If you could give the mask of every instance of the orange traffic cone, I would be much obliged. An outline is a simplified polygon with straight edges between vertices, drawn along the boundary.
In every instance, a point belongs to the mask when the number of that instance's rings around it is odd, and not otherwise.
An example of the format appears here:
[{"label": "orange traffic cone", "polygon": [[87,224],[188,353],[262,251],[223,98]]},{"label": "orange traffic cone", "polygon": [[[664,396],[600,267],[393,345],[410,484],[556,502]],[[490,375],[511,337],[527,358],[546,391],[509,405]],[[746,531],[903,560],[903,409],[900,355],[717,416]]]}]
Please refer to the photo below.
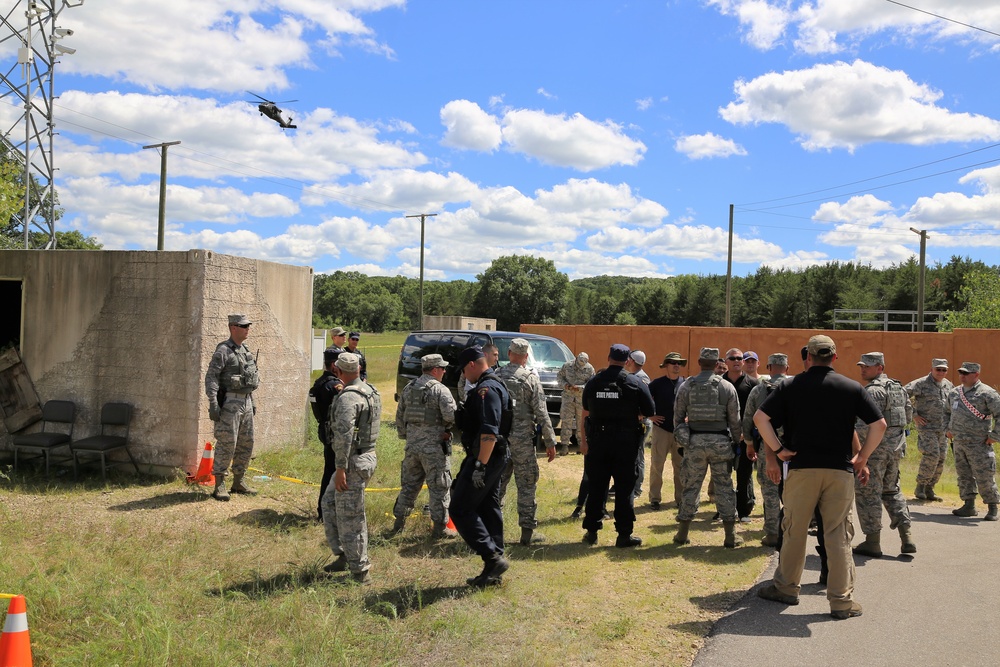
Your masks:
[{"label": "orange traffic cone", "polygon": [[28,628],[25,598],[21,595],[14,595],[11,600],[0,640],[0,667],[32,667],[32,658]]},{"label": "orange traffic cone", "polygon": [[214,485],[214,475],[212,474],[214,463],[214,451],[211,443],[207,443],[196,474],[188,476],[187,481],[190,483],[197,483],[201,485]]},{"label": "orange traffic cone", "polygon": [[453,530],[457,531],[457,529],[450,515],[449,516],[448,521],[446,525],[447,528]]}]

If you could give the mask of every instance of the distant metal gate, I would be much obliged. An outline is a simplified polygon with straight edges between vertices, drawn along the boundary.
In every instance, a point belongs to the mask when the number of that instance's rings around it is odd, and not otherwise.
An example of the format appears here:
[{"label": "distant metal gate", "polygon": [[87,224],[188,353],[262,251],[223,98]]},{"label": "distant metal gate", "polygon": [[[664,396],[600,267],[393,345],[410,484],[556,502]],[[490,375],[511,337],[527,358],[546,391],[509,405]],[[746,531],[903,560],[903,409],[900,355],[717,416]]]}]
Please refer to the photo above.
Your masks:
[{"label": "distant metal gate", "polygon": [[852,309],[834,309],[834,329],[855,328],[859,330],[906,331],[937,331],[939,323],[944,311],[925,311],[923,327],[919,327],[917,320],[918,312],[911,310],[874,310]]}]

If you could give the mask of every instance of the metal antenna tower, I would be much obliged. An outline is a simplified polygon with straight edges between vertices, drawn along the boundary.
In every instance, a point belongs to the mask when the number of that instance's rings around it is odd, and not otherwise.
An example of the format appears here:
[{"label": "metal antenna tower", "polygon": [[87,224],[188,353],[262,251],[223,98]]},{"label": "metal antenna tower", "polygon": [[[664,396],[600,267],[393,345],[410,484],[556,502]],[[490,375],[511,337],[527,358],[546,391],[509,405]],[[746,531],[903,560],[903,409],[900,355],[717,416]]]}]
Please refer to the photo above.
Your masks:
[{"label": "metal antenna tower", "polygon": [[[21,213],[12,219],[22,227],[24,246],[50,249],[56,246],[53,140],[54,67],[59,56],[75,54],[75,49],[61,45],[59,40],[72,35],[72,30],[57,26],[58,17],[65,8],[81,6],[85,0],[20,0],[0,18],[0,43],[16,44],[17,63],[5,71],[0,71],[0,100],[13,106],[20,105],[23,111],[3,132],[1,148],[8,159],[17,160],[23,168],[24,205]],[[29,232],[33,230],[42,233],[41,242]]]}]

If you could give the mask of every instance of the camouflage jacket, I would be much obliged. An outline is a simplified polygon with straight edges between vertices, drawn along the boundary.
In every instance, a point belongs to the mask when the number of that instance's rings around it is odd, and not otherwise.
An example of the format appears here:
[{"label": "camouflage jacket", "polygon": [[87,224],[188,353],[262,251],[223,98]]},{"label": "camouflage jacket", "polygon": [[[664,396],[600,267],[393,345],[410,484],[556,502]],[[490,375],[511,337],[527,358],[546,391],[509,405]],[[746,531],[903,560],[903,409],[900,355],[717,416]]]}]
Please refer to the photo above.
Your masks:
[{"label": "camouflage jacket", "polygon": [[948,430],[956,440],[978,442],[985,442],[987,437],[994,440],[1000,440],[1000,435],[997,431],[996,421],[1000,414],[1000,393],[978,380],[972,387],[964,390],[964,397],[985,419],[975,416],[964,403],[960,391],[964,387],[960,384],[951,390],[946,407],[946,415],[949,420]]},{"label": "camouflage jacket", "polygon": [[566,385],[572,385],[582,388],[595,374],[595,369],[589,362],[581,367],[576,364],[575,359],[564,364],[557,374],[557,382],[560,388],[564,390]]},{"label": "camouflage jacket", "polygon": [[[786,379],[786,375],[769,376],[762,376],[760,381],[751,391],[747,399],[742,422],[742,427],[745,443],[751,443],[756,447],[756,443],[753,437],[755,426],[753,420],[753,416],[770,393],[776,386]],[[783,435],[783,429],[779,428],[776,432],[780,439]]]},{"label": "camouflage jacket", "polygon": [[544,391],[538,376],[524,367],[510,362],[498,371],[497,375],[504,383],[514,401],[513,421],[509,440],[520,440],[533,439],[536,424],[541,426],[543,438],[547,448],[556,447],[555,433],[548,415]]},{"label": "camouflage jacket", "polygon": [[443,432],[454,427],[456,404],[449,389],[430,375],[425,373],[405,386],[400,397],[395,416],[395,425],[400,438],[404,438],[408,445],[433,445],[439,449]]},{"label": "camouflage jacket", "polygon": [[921,430],[943,432],[949,427],[946,415],[949,394],[954,387],[950,381],[944,378],[939,385],[934,379],[932,374],[916,379],[904,386],[913,405],[913,414],[927,420],[927,425],[917,428]]},{"label": "camouflage jacket", "polygon": [[335,454],[336,468],[346,469],[351,455],[374,450],[378,435],[381,418],[381,399],[375,387],[356,378],[350,384],[346,385],[330,406],[329,430],[332,436],[332,448]]}]

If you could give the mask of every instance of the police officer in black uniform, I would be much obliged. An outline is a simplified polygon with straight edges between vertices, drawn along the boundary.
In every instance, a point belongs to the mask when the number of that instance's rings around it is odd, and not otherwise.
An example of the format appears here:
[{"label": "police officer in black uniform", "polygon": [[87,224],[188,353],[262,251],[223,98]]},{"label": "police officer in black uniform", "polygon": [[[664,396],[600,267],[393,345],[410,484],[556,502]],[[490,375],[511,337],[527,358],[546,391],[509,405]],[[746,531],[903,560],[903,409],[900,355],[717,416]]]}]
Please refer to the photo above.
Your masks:
[{"label": "police officer in black uniform", "polygon": [[319,499],[317,507],[318,519],[322,521],[322,510],[321,501],[324,493],[335,472],[336,466],[335,458],[328,432],[328,423],[329,409],[333,400],[343,388],[343,383],[336,374],[334,363],[340,355],[341,350],[331,347],[324,350],[324,372],[315,382],[309,392],[309,400],[311,408],[318,424],[318,435],[323,448],[324,458],[324,469],[320,487]]},{"label": "police officer in black uniform", "polygon": [[[582,395],[584,422],[583,436],[580,440],[580,450],[585,456],[584,467],[590,482],[583,527],[587,532],[583,540],[592,545],[597,543],[597,533],[602,527],[603,505],[612,477],[618,489],[633,489],[638,475],[637,455],[642,444],[643,432],[642,418],[655,415],[655,405],[647,385],[635,376],[627,373],[623,367],[631,352],[626,345],[616,344],[610,348],[607,368],[596,374],[585,386]],[[632,495],[620,491],[615,497],[615,527],[618,534],[616,546],[622,548],[633,547],[641,544],[641,539],[632,535],[635,518]]]},{"label": "police officer in black uniform", "polygon": [[466,581],[471,586],[480,588],[502,583],[502,574],[510,567],[504,555],[503,520],[499,495],[500,479],[510,457],[506,436],[509,432],[512,415],[511,399],[506,387],[489,367],[482,348],[475,346],[462,350],[456,363],[468,381],[473,384],[466,397],[466,401],[456,414],[456,425],[462,429],[462,442],[466,455],[452,485],[449,513],[461,538],[485,561],[482,573]]}]

